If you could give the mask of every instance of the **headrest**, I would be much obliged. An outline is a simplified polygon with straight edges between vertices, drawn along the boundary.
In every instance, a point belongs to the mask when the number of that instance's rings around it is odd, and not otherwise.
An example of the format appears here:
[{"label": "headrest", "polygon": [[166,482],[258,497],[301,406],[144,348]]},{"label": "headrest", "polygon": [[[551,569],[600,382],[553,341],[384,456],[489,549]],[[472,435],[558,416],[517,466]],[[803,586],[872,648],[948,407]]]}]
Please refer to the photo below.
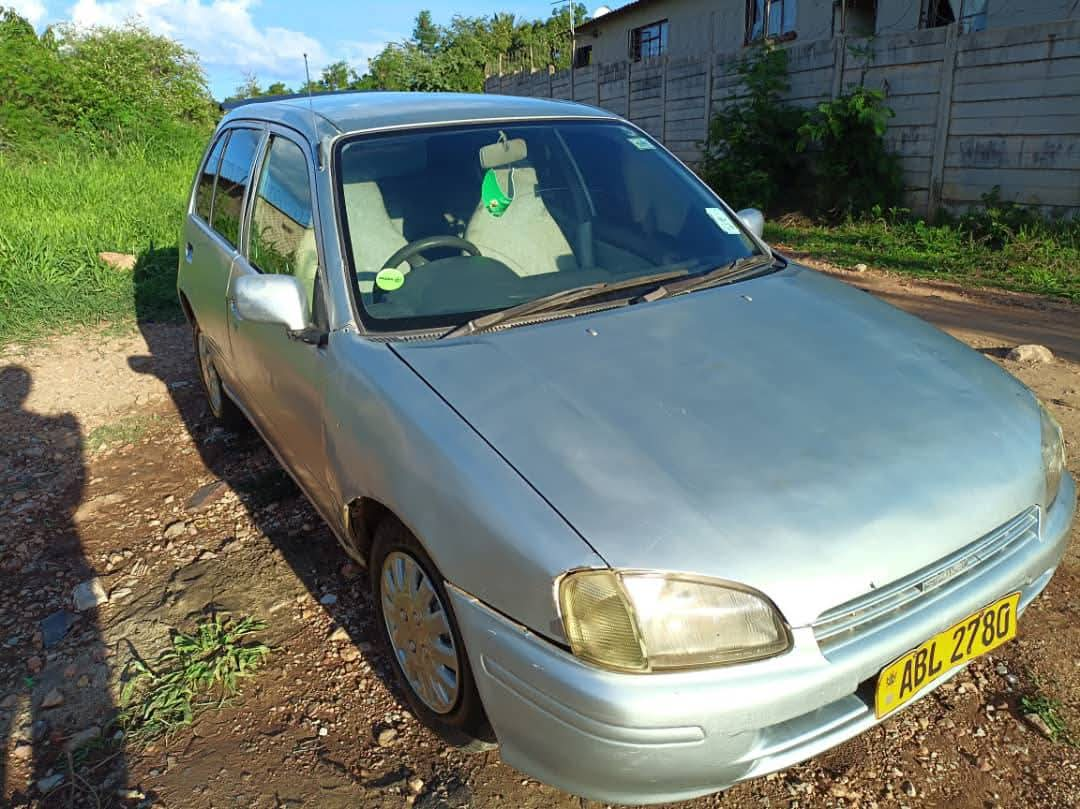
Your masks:
[{"label": "headrest", "polygon": [[484,169],[501,167],[525,159],[527,155],[527,146],[525,141],[519,138],[507,139],[501,135],[499,142],[482,147],[479,152],[481,165]]}]

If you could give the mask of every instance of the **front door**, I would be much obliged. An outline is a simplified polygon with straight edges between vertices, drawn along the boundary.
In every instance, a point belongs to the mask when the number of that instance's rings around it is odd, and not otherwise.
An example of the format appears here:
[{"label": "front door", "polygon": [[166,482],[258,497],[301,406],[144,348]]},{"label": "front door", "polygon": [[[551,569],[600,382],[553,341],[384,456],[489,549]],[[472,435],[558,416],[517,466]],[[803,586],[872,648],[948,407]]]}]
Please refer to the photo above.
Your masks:
[{"label": "front door", "polygon": [[[324,499],[327,486],[323,432],[323,395],[328,362],[324,348],[290,337],[283,326],[242,320],[230,302],[228,319],[232,356],[245,386],[243,397],[246,408],[270,440],[278,454],[314,498]],[[313,166],[309,150],[282,131],[272,131],[256,169],[259,174],[252,193],[245,248],[233,264],[230,290],[237,277],[255,273],[289,274],[299,279],[307,294],[309,322],[325,331],[326,315],[319,289],[319,256],[312,188]]]}]

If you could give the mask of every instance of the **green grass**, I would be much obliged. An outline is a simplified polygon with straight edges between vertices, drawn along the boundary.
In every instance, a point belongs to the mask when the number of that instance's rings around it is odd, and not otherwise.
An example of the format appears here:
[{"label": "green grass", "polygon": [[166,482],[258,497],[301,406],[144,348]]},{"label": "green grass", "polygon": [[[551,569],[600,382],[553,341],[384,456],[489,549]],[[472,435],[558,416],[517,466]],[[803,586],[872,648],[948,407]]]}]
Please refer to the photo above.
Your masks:
[{"label": "green grass", "polygon": [[[174,290],[178,236],[182,222],[182,212],[207,133],[191,129],[161,145],[133,143],[111,149],[66,138],[52,145],[35,149],[35,158],[24,153],[0,151],[0,343],[70,330],[72,326],[178,316]],[[102,250],[132,253],[141,259],[134,272],[117,270],[102,264],[97,257]]]},{"label": "green grass", "polygon": [[1022,712],[1026,714],[1033,713],[1039,716],[1050,730],[1052,741],[1065,743],[1074,746],[1078,745],[1070,733],[1067,723],[1061,715],[1061,703],[1057,700],[1039,693],[1032,695],[1025,695],[1020,698],[1020,705]]},{"label": "green grass", "polygon": [[136,658],[125,669],[126,680],[121,691],[121,722],[127,737],[137,741],[146,742],[190,724],[201,711],[223,705],[239,691],[240,681],[253,675],[271,652],[268,646],[252,639],[251,635],[265,628],[265,624],[248,617],[234,621],[215,615],[198,623],[192,634],[175,633],[171,647],[160,654],[152,665]]},{"label": "green grass", "polygon": [[92,452],[102,445],[122,445],[135,442],[141,438],[152,424],[160,419],[157,415],[135,415],[127,416],[115,422],[97,427],[89,433],[86,444]]},{"label": "green grass", "polygon": [[1047,224],[1031,221],[1015,226],[970,216],[938,226],[917,220],[897,218],[892,222],[882,216],[828,226],[797,217],[785,217],[766,226],[766,239],[777,245],[849,268],[858,264],[920,276],[1080,300],[1080,222]]}]

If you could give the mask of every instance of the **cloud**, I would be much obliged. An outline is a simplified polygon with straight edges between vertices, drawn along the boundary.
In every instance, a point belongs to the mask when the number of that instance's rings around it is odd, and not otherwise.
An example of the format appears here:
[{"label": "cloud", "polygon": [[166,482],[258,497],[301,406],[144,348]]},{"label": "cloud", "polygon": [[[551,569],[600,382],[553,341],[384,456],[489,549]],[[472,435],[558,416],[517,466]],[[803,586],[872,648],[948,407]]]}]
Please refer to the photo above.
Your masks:
[{"label": "cloud", "polygon": [[386,47],[387,43],[402,40],[401,36],[389,32],[375,31],[376,36],[385,37],[381,39],[358,41],[343,41],[337,45],[337,54],[359,73],[364,73],[368,68],[369,60],[375,57]]},{"label": "cloud", "polygon": [[19,15],[23,17],[36,27],[42,20],[46,13],[46,8],[44,4],[41,0],[9,0],[4,4],[13,8]]},{"label": "cloud", "polygon": [[212,73],[234,71],[238,76],[245,72],[255,73],[264,84],[279,79],[299,85],[304,74],[303,54],[307,52],[314,75],[330,60],[321,43],[305,33],[276,26],[261,27],[254,21],[253,12],[259,0],[78,0],[70,10],[69,17],[76,26],[117,26],[129,20],[137,20],[155,33],[174,38],[197,53],[203,65]]}]

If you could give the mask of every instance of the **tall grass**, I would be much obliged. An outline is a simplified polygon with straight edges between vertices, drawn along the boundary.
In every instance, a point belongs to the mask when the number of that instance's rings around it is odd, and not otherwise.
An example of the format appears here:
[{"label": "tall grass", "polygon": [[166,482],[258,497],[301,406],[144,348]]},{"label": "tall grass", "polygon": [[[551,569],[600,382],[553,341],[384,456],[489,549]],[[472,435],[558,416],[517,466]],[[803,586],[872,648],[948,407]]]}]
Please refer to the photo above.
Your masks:
[{"label": "tall grass", "polygon": [[[176,267],[161,261],[162,250],[175,249],[190,183],[209,132],[197,128],[179,128],[171,138],[129,142],[111,148],[70,137],[35,147],[33,155],[0,151],[0,342],[67,330],[73,326],[108,321],[129,321],[136,316],[135,275],[148,272],[166,276],[147,279],[151,297],[148,301],[144,289],[140,307],[161,313],[178,312],[171,289]],[[133,273],[104,266],[97,256],[100,251],[116,251],[144,257],[143,265]],[[148,266],[145,257],[153,255],[159,258]]]},{"label": "tall grass", "polygon": [[989,211],[932,224],[910,217],[870,217],[833,224],[817,223],[798,216],[788,216],[766,226],[766,237],[770,242],[849,268],[859,263],[913,275],[1060,297],[1080,302],[1080,221],[1047,223],[1028,213],[1013,214],[1014,221],[1002,221]]}]

